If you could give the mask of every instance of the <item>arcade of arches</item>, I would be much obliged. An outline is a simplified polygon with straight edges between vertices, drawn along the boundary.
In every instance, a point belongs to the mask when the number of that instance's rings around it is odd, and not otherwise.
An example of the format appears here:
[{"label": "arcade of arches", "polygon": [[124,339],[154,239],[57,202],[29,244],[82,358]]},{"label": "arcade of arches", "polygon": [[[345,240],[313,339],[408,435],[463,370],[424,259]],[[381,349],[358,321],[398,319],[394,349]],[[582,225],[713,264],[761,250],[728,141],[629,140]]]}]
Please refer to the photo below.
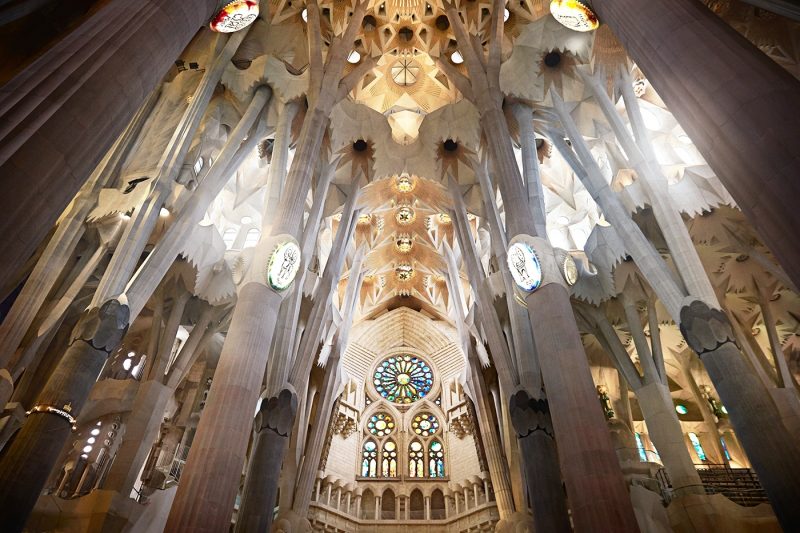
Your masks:
[{"label": "arcade of arches", "polygon": [[0,283],[0,531],[137,533],[364,532],[708,533],[800,531],[800,215],[800,8],[781,0],[323,0],[8,0],[0,1]]}]

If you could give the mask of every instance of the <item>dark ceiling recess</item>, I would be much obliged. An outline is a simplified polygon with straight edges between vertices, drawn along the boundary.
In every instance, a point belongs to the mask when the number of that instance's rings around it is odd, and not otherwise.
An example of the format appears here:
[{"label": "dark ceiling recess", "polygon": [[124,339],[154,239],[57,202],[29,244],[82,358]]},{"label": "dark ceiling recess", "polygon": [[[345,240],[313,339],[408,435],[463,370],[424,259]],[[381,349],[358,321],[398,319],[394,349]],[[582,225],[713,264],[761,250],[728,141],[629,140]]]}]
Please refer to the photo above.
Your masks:
[{"label": "dark ceiling recess", "polygon": [[544,63],[547,67],[554,68],[559,65],[561,60],[561,56],[560,52],[556,51],[551,51],[545,55],[544,59]]},{"label": "dark ceiling recess", "polygon": [[458,143],[452,139],[448,139],[444,141],[443,146],[445,150],[449,152],[453,152],[457,150],[458,148]]},{"label": "dark ceiling recess", "polygon": [[366,15],[363,20],[362,25],[363,29],[367,31],[373,31],[377,26],[377,22],[374,16],[370,15]]},{"label": "dark ceiling recess", "polygon": [[446,15],[441,15],[436,18],[435,23],[436,28],[442,31],[446,31],[450,26],[449,20]]},{"label": "dark ceiling recess", "polygon": [[366,150],[368,147],[368,145],[366,141],[362,139],[357,139],[353,144],[353,149],[358,152],[362,152]]},{"label": "dark ceiling recess", "polygon": [[402,40],[406,42],[410,42],[412,40],[414,33],[412,29],[408,27],[402,27],[398,32],[399,35]]}]

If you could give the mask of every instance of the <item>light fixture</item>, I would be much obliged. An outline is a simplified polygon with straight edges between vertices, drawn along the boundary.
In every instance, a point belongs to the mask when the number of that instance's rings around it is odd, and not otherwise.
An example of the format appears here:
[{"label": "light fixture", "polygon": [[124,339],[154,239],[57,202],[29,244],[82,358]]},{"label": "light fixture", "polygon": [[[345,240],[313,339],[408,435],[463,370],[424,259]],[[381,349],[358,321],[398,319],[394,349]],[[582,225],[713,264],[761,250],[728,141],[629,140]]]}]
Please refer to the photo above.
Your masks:
[{"label": "light fixture", "polygon": [[127,357],[133,357],[135,356],[135,352],[131,351],[129,353],[128,351]]},{"label": "light fixture", "polygon": [[583,0],[552,0],[550,4],[550,12],[557,21],[569,29],[580,32],[587,32],[595,29],[599,26],[599,22],[595,14]]},{"label": "light fixture", "polygon": [[508,9],[506,8],[504,8],[504,14],[503,18],[504,22],[507,22],[510,16],[510,13]]},{"label": "light fixture", "polygon": [[683,415],[687,414],[688,413],[688,409],[685,405],[681,404],[676,404],[675,406],[675,410],[678,414]]},{"label": "light fixture", "polygon": [[458,50],[457,50],[452,53],[450,58],[452,63],[458,65],[463,63],[464,62],[464,58],[463,57]]},{"label": "light fixture", "polygon": [[252,217],[248,216],[245,216],[241,218],[241,224],[243,225],[247,225],[252,223]]},{"label": "light fixture", "polygon": [[347,61],[351,64],[357,64],[361,60],[361,56],[359,52],[355,50],[353,50],[349,55],[347,59]]},{"label": "light fixture", "polygon": [[89,433],[94,436],[95,436],[99,435],[100,431],[101,430],[95,429],[94,429]]},{"label": "light fixture", "polygon": [[308,13],[306,8],[304,8],[301,13],[301,17],[304,22],[307,22],[308,20]]},{"label": "light fixture", "polygon": [[166,208],[163,207],[160,209],[159,216],[163,218],[170,216],[170,211]]},{"label": "light fixture", "polygon": [[83,448],[83,452],[87,454],[91,452],[93,450],[92,446],[88,446],[88,445]]},{"label": "light fixture", "polygon": [[91,437],[86,440],[87,444],[94,444],[96,440],[94,437]]},{"label": "light fixture", "polygon": [[568,217],[564,216],[560,216],[557,218],[557,222],[562,225],[568,225],[570,221],[570,220]]}]

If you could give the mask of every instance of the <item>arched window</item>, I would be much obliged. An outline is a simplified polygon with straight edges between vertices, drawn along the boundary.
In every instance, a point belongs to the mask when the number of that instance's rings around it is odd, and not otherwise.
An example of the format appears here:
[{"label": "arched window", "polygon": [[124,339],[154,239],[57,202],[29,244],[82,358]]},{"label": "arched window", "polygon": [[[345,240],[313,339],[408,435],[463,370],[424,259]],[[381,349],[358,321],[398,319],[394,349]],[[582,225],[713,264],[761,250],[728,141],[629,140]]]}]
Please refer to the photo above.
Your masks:
[{"label": "arched window", "polygon": [[446,511],[445,505],[444,496],[441,490],[435,489],[431,495],[431,514],[430,518],[436,520],[442,520],[446,518],[445,510]]},{"label": "arched window", "polygon": [[382,477],[397,477],[397,444],[392,440],[388,440],[383,444],[382,457]]},{"label": "arched window", "polygon": [[424,451],[422,443],[417,440],[413,440],[409,446],[409,477],[424,477]]},{"label": "arched window", "polygon": [[425,518],[424,513],[424,499],[422,494],[420,490],[414,489],[410,496],[410,518],[418,520]]},{"label": "arched window", "polygon": [[224,231],[222,236],[226,249],[230,250],[233,246],[235,242],[238,231],[234,228],[229,228]]},{"label": "arched window", "polygon": [[256,246],[260,238],[261,234],[260,229],[252,228],[247,231],[244,244],[243,243],[243,248],[248,248]]},{"label": "arched window", "polygon": [[695,433],[691,432],[688,435],[691,443],[698,457],[702,461],[706,461],[707,459],[706,455],[698,437]]},{"label": "arched window", "polygon": [[429,450],[428,454],[429,458],[429,477],[444,477],[444,452],[442,444],[439,440],[432,440],[429,445]]},{"label": "arched window", "polygon": [[648,460],[645,449],[640,433],[636,432],[635,437],[636,444],[640,459],[643,462],[647,462]]},{"label": "arched window", "polygon": [[371,439],[365,442],[362,449],[362,468],[361,475],[364,477],[377,477],[377,444]]}]

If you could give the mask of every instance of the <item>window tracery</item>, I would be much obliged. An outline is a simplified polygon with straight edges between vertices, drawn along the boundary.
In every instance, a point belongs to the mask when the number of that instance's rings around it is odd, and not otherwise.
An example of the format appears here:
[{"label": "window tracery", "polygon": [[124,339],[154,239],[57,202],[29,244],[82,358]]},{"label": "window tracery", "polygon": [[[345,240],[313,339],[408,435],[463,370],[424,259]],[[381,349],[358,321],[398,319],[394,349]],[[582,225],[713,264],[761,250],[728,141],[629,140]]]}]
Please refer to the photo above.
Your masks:
[{"label": "window tracery", "polygon": [[430,366],[420,358],[408,355],[390,357],[381,362],[375,371],[373,381],[377,392],[384,398],[397,404],[409,404],[422,398],[430,392],[433,384],[433,376]]},{"label": "window tracery", "polygon": [[380,412],[382,413],[377,413],[371,416],[367,424],[367,430],[375,436],[382,437],[389,435],[395,429],[395,423],[393,417],[387,413]]},{"label": "window tracery", "polygon": [[414,432],[418,435],[425,437],[435,434],[439,428],[439,423],[436,416],[430,413],[420,413],[413,418],[411,425]]},{"label": "window tracery", "polygon": [[370,439],[363,444],[362,451],[362,466],[361,473],[362,477],[377,477],[377,445],[374,441]]},{"label": "window tracery", "polygon": [[420,478],[424,477],[424,451],[421,441],[415,440],[409,444],[409,476],[413,478]]},{"label": "window tracery", "polygon": [[444,465],[444,450],[443,446],[439,440],[434,440],[430,442],[428,450],[429,460],[429,476],[433,478],[437,477],[441,478],[445,476]]}]

